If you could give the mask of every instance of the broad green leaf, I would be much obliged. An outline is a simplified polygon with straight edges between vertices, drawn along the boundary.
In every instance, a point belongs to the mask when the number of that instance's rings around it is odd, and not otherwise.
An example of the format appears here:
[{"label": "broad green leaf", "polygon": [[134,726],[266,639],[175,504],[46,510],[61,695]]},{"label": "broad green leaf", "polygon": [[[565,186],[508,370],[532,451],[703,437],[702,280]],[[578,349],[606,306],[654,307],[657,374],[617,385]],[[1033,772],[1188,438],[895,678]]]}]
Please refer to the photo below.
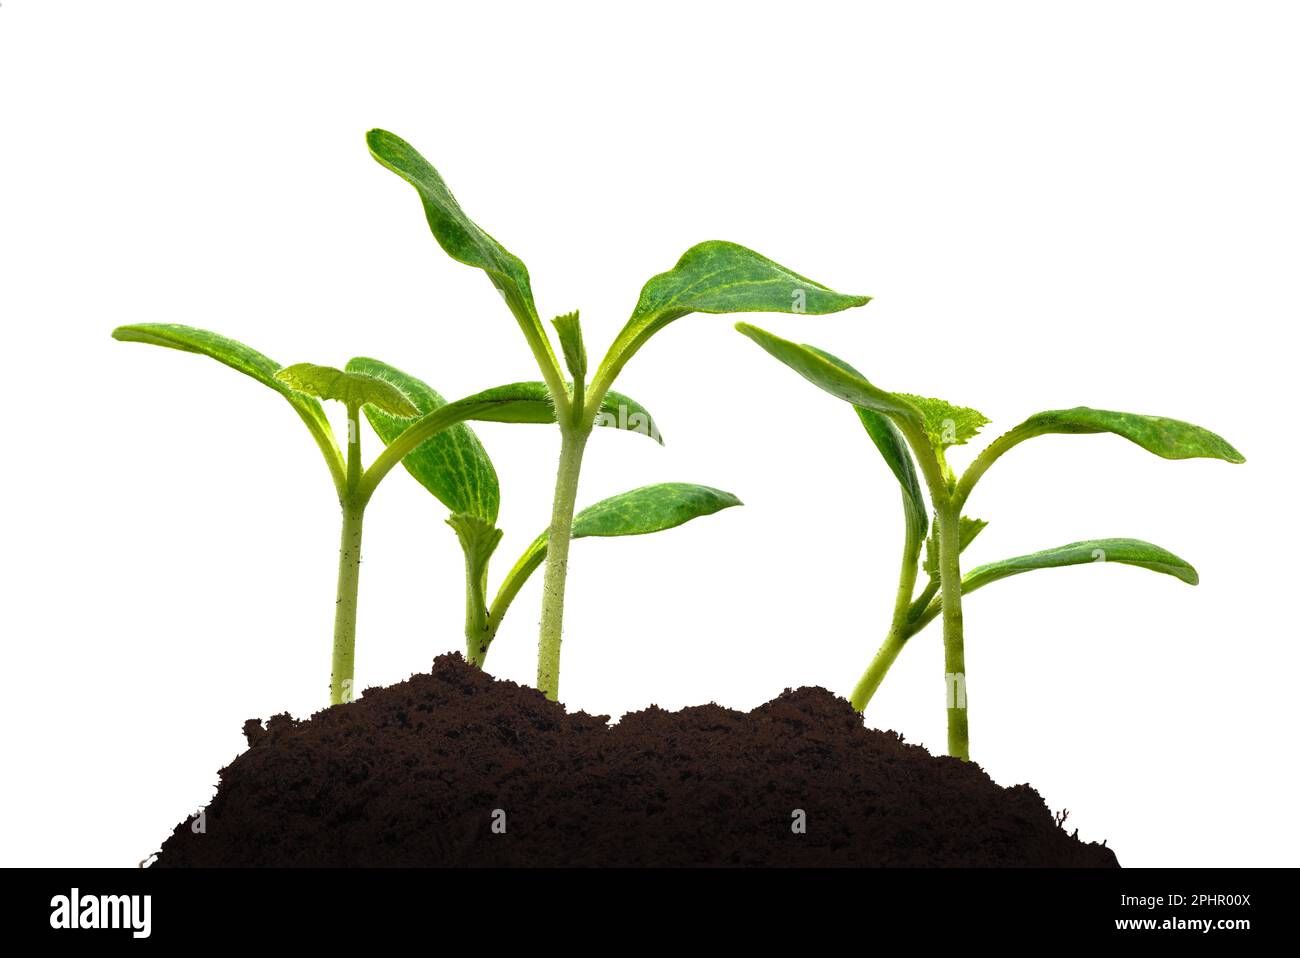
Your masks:
[{"label": "broad green leaf", "polygon": [[694,312],[713,313],[770,312],[823,315],[866,304],[871,297],[842,294],[790,270],[743,246],[726,241],[707,241],[687,249],[673,269],[653,277],[645,284],[633,313],[608,352],[598,379],[608,386],[627,361],[653,334],[673,321]]},{"label": "broad green leaf", "polygon": [[794,343],[747,323],[736,323],[736,329],[759,345],[770,354],[825,391],[856,406],[897,419],[907,420],[921,426],[923,421],[921,412],[901,395],[887,392],[873,385],[864,377],[828,359],[815,348]]},{"label": "broad green leaf", "polygon": [[1213,458],[1241,464],[1246,460],[1235,448],[1219,435],[1189,423],[1164,417],[1077,407],[1038,413],[996,439],[975,458],[961,478],[956,491],[957,502],[964,502],[987,469],[1008,451],[1027,439],[1048,434],[1085,434],[1109,432],[1123,437],[1151,452],[1166,459]]},{"label": "broad green leaf", "polygon": [[909,394],[899,393],[921,412],[927,437],[935,449],[945,449],[951,446],[963,444],[978,433],[990,420],[977,410],[953,405],[943,400]]},{"label": "broad green leaf", "polygon": [[587,369],[587,356],[579,319],[578,310],[558,317],[552,321],[557,331],[567,368],[576,381],[580,383],[585,380]]},{"label": "broad green leaf", "polygon": [[[717,489],[690,483],[671,482],[642,487],[605,499],[576,513],[572,529],[573,539],[595,536],[607,537],[641,535],[665,530],[742,503],[735,495]],[[533,541],[507,575],[492,606],[493,618],[498,621],[528,578],[543,562],[547,553],[548,533],[543,533]]]},{"label": "broad green leaf", "polygon": [[[509,384],[484,391],[471,398],[493,400],[492,406],[472,416],[476,420],[514,423],[553,424],[556,420],[554,408],[547,385],[538,381]],[[600,411],[595,420],[597,426],[626,430],[649,436],[662,445],[663,440],[656,423],[644,407],[626,395],[610,390],[603,398]]]},{"label": "broad green leaf", "polygon": [[[928,522],[928,514],[911,453],[904,438],[892,421],[880,413],[855,405],[854,409],[862,424],[902,488],[908,525],[917,543],[925,538]],[[815,347],[807,346],[809,350],[853,376],[864,379],[861,373],[842,359]]]},{"label": "broad green leaf", "polygon": [[[988,524],[985,520],[971,518],[963,515],[959,519],[959,554],[965,551],[970,544]],[[925,551],[924,570],[931,579],[938,581],[939,577],[939,553],[937,540],[938,528],[937,523],[926,540]]]},{"label": "broad green leaf", "polygon": [[1199,580],[1196,570],[1184,560],[1163,548],[1142,540],[1119,538],[1082,541],[977,567],[963,577],[963,593],[972,592],[994,581],[1033,570],[1091,563],[1118,563],[1136,566],[1172,576],[1195,586]]},{"label": "broad green leaf", "polygon": [[520,259],[508,251],[467,216],[435,168],[408,143],[392,133],[379,129],[367,132],[367,143],[372,156],[415,188],[421,199],[429,226],[437,242],[450,257],[464,264],[482,269],[507,302],[527,338],[539,364],[547,364],[558,372],[558,364],[536,310],[527,269]]},{"label": "broad green leaf", "polygon": [[673,528],[690,520],[743,504],[733,494],[709,487],[690,483],[671,482],[642,487],[605,499],[580,511],[574,518],[572,537],[600,536],[605,537],[641,535]]},{"label": "broad green leaf", "polygon": [[1030,435],[1057,433],[1081,434],[1108,432],[1121,436],[1157,455],[1167,459],[1214,458],[1233,463],[1242,463],[1246,460],[1235,448],[1219,435],[1193,424],[1170,418],[1094,409],[1086,407],[1077,407],[1072,409],[1041,412],[1031,417],[1012,433],[1023,431]]},{"label": "broad green leaf", "polygon": [[[967,595],[994,581],[1034,570],[1092,563],[1116,563],[1130,565],[1173,576],[1191,585],[1199,584],[1199,575],[1189,563],[1165,549],[1148,542],[1134,539],[1114,538],[1082,541],[977,567],[962,577],[962,594]],[[909,635],[915,634],[941,614],[942,605],[939,597],[934,597],[920,614],[915,617],[909,629]]]},{"label": "broad green leaf", "polygon": [[119,341],[146,343],[207,356],[258,381],[284,396],[296,408],[309,414],[328,430],[328,420],[316,399],[301,395],[275,377],[282,365],[248,346],[211,331],[177,324],[139,324],[117,327],[111,335]]},{"label": "broad green leaf", "polygon": [[[500,498],[498,478],[491,460],[475,433],[465,423],[458,423],[438,433],[420,445],[403,459],[403,464],[409,473],[452,512],[467,514],[490,525],[495,523],[498,515]],[[419,379],[392,366],[371,358],[358,357],[349,361],[346,368],[350,372],[364,374],[391,384],[407,396],[422,416],[447,404],[446,400],[436,391]],[[410,420],[400,418],[367,405],[366,412],[369,423],[387,446],[411,425]]]},{"label": "broad green leaf", "polygon": [[275,377],[282,365],[250,347],[208,330],[176,324],[137,324],[120,326],[111,335],[119,341],[145,343],[209,357],[267,386],[285,398],[308,427],[325,457],[337,482],[342,480],[342,456],[327,417],[318,401],[291,388]]},{"label": "broad green leaf", "polygon": [[390,415],[410,420],[421,413],[404,393],[390,382],[358,372],[349,372],[332,367],[306,363],[300,363],[281,369],[275,377],[293,389],[320,399],[338,401],[349,407],[372,406]]}]

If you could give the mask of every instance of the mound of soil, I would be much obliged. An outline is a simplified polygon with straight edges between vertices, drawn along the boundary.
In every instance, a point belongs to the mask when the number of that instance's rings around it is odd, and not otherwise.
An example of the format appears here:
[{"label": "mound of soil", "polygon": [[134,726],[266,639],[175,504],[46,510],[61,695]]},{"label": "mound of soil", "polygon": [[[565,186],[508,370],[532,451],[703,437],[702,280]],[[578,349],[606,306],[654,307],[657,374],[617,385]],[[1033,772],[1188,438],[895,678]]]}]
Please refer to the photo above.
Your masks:
[{"label": "mound of soil", "polygon": [[432,671],[297,722],[286,715],[245,723],[249,749],[223,770],[200,833],[186,819],[162,846],[159,866],[406,866],[410,865],[577,866],[1118,866],[1113,852],[1101,845],[1082,843],[1059,827],[1038,793],[1026,785],[1000,788],[977,765],[931,754],[891,733],[869,730],[846,701],[819,687],[788,691],[747,714],[710,704],[670,713],[654,706],[609,725],[606,717],[568,712],[533,689],[494,679],[452,654],[436,659]]}]

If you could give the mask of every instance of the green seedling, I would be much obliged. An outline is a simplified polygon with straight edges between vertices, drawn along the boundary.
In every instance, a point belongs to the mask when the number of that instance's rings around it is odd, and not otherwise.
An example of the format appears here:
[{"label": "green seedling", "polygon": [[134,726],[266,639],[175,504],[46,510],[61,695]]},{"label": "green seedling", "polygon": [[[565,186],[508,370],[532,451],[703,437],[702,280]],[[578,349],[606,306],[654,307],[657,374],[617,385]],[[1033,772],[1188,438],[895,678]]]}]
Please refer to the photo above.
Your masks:
[{"label": "green seedling", "polygon": [[[947,449],[968,442],[990,420],[974,410],[935,399],[880,390],[850,365],[822,350],[790,342],[744,322],[735,327],[779,360],[827,392],[853,405],[861,422],[901,486],[905,524],[902,564],[890,628],[883,643],[851,696],[854,707],[863,711],[908,639],[942,614],[946,686],[949,754],[969,760],[969,736],[962,608],[962,597],[996,580],[1034,570],[1093,562],[1120,563],[1167,574],[1193,585],[1200,581],[1194,567],[1172,553],[1148,542],[1126,538],[1089,540],[979,566],[962,577],[959,556],[987,523],[961,514],[978,480],[1004,453],[1029,438],[1049,434],[1114,433],[1165,459],[1212,458],[1240,464],[1245,459],[1223,438],[1203,428],[1173,419],[1081,407],[1038,413],[990,443],[958,478],[947,462]],[[917,595],[914,590],[922,568],[929,580]],[[927,510],[917,465],[931,504]],[[931,511],[935,520],[926,535]]]},{"label": "green seedling", "polygon": [[[176,324],[140,324],[120,327],[112,333],[117,340],[152,344],[207,356],[262,383],[281,395],[299,415],[322,453],[340,503],[342,519],[330,689],[331,704],[353,699],[356,619],[364,512],[377,485],[394,466],[426,436],[455,467],[472,460],[472,452],[482,446],[454,414],[414,419],[422,413],[410,398],[388,381],[362,373],[303,363],[285,368],[259,351],[214,332]],[[368,469],[363,469],[359,417],[361,408],[382,410],[384,414],[407,422],[409,441],[387,448]],[[449,468],[442,478],[442,494],[465,510],[495,508],[495,475],[489,481],[466,468]],[[321,405],[321,399],[341,402],[346,410],[347,433],[344,454]],[[483,410],[471,401],[463,419]]]},{"label": "green seedling", "polygon": [[[305,363],[284,367],[252,348],[214,332],[175,324],[139,324],[117,328],[112,335],[120,341],[141,342],[208,356],[266,385],[283,396],[303,420],[324,457],[340,503],[342,519],[330,689],[331,703],[350,702],[354,692],[356,622],[364,513],[379,484],[399,462],[453,513],[448,520],[464,550],[467,580],[466,655],[471,662],[480,665],[511,601],[546,554],[546,536],[538,537],[506,578],[489,611],[484,602],[487,562],[502,535],[495,527],[500,499],[496,471],[467,420],[527,423],[555,423],[555,411],[543,382],[515,382],[449,404],[426,383],[377,360],[356,357],[343,370]],[[583,511],[575,524],[575,536],[624,536],[657,532],[740,503],[734,495],[706,487],[678,482],[629,491]],[[610,391],[599,424],[661,438],[649,414],[631,398]],[[367,469],[362,466],[360,411],[364,410],[386,447]],[[339,401],[346,409],[347,432],[344,455],[319,400]]]},{"label": "green seedling", "polygon": [[552,700],[558,696],[562,623],[570,541],[575,536],[575,511],[580,473],[587,440],[600,417],[609,415],[604,402],[622,368],[656,332],[690,313],[768,312],[826,314],[867,303],[868,297],[843,295],[789,270],[747,248],[728,242],[708,241],[687,249],[674,268],[648,280],[630,317],[594,371],[589,370],[586,349],[577,312],[561,316],[553,322],[569,377],[565,376],[534,302],[529,274],[522,261],[508,251],[467,216],[432,165],[404,140],[383,130],[371,130],[366,139],[374,159],[416,188],[434,239],[451,258],[485,272],[512,313],[541,372],[560,432],[560,452],[546,552],[536,685]]},{"label": "green seedling", "polygon": [[[498,498],[496,471],[481,444],[440,445],[431,439],[403,458],[404,467],[418,482],[454,512],[447,521],[459,539],[465,558],[466,590],[465,640],[467,661],[481,667],[505,615],[521,588],[547,557],[549,537],[545,532],[534,540],[504,578],[490,606],[487,601],[488,566],[503,533],[495,527]],[[604,500],[576,514],[571,538],[633,536],[665,530],[742,503],[733,494],[699,484],[672,482],[638,488]],[[442,407],[443,399],[423,381],[375,359],[357,358],[348,362],[347,370],[390,383],[410,398],[422,415]],[[597,425],[648,435],[662,444],[658,428],[648,412],[633,399],[610,390],[604,398]],[[501,388],[531,399],[489,414],[497,421],[555,424],[554,408],[544,382],[526,382]],[[387,445],[399,440],[412,423],[374,404],[364,407],[371,426]],[[465,475],[474,477],[481,493],[473,502],[455,498],[453,486]]]}]

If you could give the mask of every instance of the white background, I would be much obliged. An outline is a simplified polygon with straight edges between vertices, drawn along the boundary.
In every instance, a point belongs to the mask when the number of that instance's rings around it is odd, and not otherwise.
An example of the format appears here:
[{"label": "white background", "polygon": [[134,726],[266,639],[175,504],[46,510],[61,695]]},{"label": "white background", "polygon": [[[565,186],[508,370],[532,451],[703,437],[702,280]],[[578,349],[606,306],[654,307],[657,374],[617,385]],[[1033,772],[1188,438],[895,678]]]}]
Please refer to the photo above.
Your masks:
[{"label": "white background", "polygon": [[[1090,840],[1106,839],[1126,865],[1295,865],[1295,347],[1298,192],[1296,13],[1285,4],[645,4],[153,4],[4,1],[0,9],[0,300],[7,402],[3,476],[4,750],[0,851],[6,864],[135,865],[213,791],[217,769],[239,753],[244,718],[317,710],[327,699],[338,511],[322,460],[294,413],[272,392],[204,358],[110,340],[117,324],[163,320],[217,329],[286,363],[374,355],[418,373],[450,398],[537,374],[516,327],[482,274],[448,260],[429,236],[414,192],[368,157],[362,134],[379,125],[408,138],[438,166],[470,214],[528,264],[544,316],[581,308],[591,352],[603,352],[649,278],[700,239],[734,239],[837,289],[876,296],[867,308],[831,317],[752,316],[760,325],[844,355],[882,387],[945,397],[989,414],[988,437],[1037,410],[1081,404],[1180,417],[1222,432],[1250,462],[1163,461],[1114,436],[1045,437],[1017,449],[988,474],[968,510],[992,523],[967,555],[967,565],[1085,538],[1126,535],[1155,541],[1195,562],[1200,588],[1119,565],[1044,572],[996,584],[966,605],[972,753],[1000,784],[1030,782]],[[601,432],[590,447],[579,501],[674,478],[733,489],[747,505],[655,537],[574,544],[561,692],[568,705],[604,714],[713,701],[746,709],[801,683],[848,692],[884,633],[902,534],[897,488],[848,407],[808,385],[734,332],[728,317],[689,316],[658,336],[618,384],[656,413],[669,445]],[[358,684],[394,683],[461,643],[462,561],[440,506],[399,471],[368,513],[358,644]],[[504,539],[492,585],[547,520],[557,436],[545,427],[490,425],[479,430],[502,476]],[[904,652],[867,717],[937,751],[945,744],[940,633],[933,627]],[[488,660],[493,675],[532,680],[540,575],[520,597]]]}]

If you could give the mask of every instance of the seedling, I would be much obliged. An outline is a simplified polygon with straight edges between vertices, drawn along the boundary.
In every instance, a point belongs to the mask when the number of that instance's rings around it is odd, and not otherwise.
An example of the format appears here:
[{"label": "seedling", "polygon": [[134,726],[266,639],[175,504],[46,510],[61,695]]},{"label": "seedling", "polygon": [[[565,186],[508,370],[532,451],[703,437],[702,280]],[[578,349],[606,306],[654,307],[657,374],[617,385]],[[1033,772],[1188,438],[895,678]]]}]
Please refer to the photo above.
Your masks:
[{"label": "seedling", "polygon": [[[494,527],[500,502],[496,470],[466,420],[554,424],[554,410],[544,383],[516,383],[492,389],[450,404],[424,382],[374,359],[354,358],[344,370],[304,363],[284,368],[256,350],[213,332],[174,324],[141,324],[116,328],[115,339],[147,343],[205,355],[247,375],[281,394],[301,417],[322,453],[338,495],[342,516],[330,691],[331,703],[350,702],[354,692],[356,622],[364,512],[378,486],[398,461],[453,513],[448,522],[456,532],[465,555],[467,584],[466,653],[470,662],[480,665],[511,601],[546,554],[545,534],[532,543],[508,576],[489,611],[484,601],[488,561],[502,534]],[[660,531],[740,503],[731,493],[687,483],[670,483],[634,490],[604,501],[579,514],[574,536],[626,536]],[[633,399],[610,391],[599,424],[661,437],[649,414]],[[368,468],[362,468],[360,417],[363,408],[386,447]],[[345,456],[318,400],[339,400],[346,409],[347,435]]]},{"label": "seedling", "polygon": [[[495,525],[499,497],[495,469],[480,443],[463,443],[451,448],[429,439],[403,459],[404,466],[415,479],[454,512],[447,521],[456,533],[465,556],[466,589],[465,654],[470,663],[481,667],[505,615],[521,588],[546,558],[549,536],[544,532],[531,543],[505,577],[490,605],[486,601],[489,562],[503,534]],[[572,538],[644,535],[672,528],[696,518],[742,504],[734,494],[702,485],[674,482],[642,487],[605,499],[579,512],[574,518]],[[347,370],[389,382],[409,396],[422,415],[441,407],[443,400],[428,385],[409,374],[374,359],[358,358],[349,361]],[[544,382],[525,382],[501,388],[531,400],[475,417],[510,422],[555,423],[554,409]],[[605,395],[597,425],[643,434],[663,444],[658,428],[647,410],[630,397],[611,391]],[[385,443],[397,442],[411,423],[373,404],[365,407],[370,424]],[[473,476],[481,492],[472,503],[449,494],[448,484],[464,476]]]},{"label": "seedling", "polygon": [[[790,342],[744,322],[735,328],[814,384],[855,406],[860,420],[901,486],[905,524],[904,549],[892,620],[885,640],[850,699],[858,710],[864,709],[908,639],[941,614],[943,619],[949,754],[969,759],[969,737],[962,609],[962,597],[997,580],[1033,570],[1102,561],[1137,566],[1197,584],[1199,575],[1189,563],[1159,546],[1136,539],[1093,539],[979,566],[962,577],[959,556],[987,523],[961,515],[968,498],[987,469],[1010,449],[1029,438],[1049,434],[1114,433],[1166,459],[1212,458],[1240,464],[1245,459],[1223,438],[1203,428],[1173,419],[1081,407],[1038,413],[987,445],[959,479],[946,461],[946,451],[971,439],[989,420],[977,411],[940,400],[880,390],[850,365],[822,350]],[[915,466],[919,465],[935,519],[927,537],[928,512]],[[914,597],[920,567],[927,573],[928,584]]]},{"label": "seedling", "polygon": [[867,303],[868,297],[839,294],[737,244],[714,240],[687,249],[674,268],[647,281],[631,316],[591,375],[577,312],[553,320],[571,382],[567,381],[534,303],[528,271],[523,263],[467,217],[434,167],[405,141],[383,130],[372,130],[366,137],[373,157],[417,189],[433,236],[450,258],[484,270],[515,318],[541,372],[560,430],[560,454],[546,550],[537,675],[537,687],[553,700],[558,694],[562,624],[570,540],[575,536],[575,503],[585,447],[612,385],[628,361],[658,330],[691,313],[769,312],[826,314]]}]

